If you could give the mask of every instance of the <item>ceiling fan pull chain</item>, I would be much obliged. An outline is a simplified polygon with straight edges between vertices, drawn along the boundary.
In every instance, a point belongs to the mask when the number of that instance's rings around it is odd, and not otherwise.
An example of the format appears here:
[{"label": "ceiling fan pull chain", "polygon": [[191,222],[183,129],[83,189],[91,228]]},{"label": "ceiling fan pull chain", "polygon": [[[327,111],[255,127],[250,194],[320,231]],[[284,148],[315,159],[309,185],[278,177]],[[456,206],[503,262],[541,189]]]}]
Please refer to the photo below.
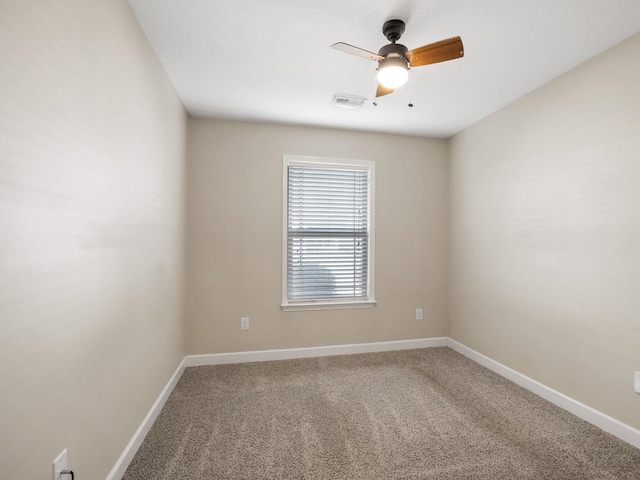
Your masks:
[{"label": "ceiling fan pull chain", "polygon": [[410,68],[408,72],[409,74],[409,91],[410,97],[408,107],[413,108],[412,97],[412,74]]},{"label": "ceiling fan pull chain", "polygon": [[376,76],[373,76],[374,80],[374,99],[372,103],[374,107],[376,107],[378,106],[376,94],[375,92],[377,91],[378,85],[378,81]]}]

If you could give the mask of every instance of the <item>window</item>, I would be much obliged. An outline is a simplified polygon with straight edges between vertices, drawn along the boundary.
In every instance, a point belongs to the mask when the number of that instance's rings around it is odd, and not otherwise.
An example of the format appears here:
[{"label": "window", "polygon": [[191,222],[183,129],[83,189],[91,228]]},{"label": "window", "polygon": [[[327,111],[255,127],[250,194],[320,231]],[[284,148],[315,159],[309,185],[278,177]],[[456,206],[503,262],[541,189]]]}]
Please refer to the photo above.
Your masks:
[{"label": "window", "polygon": [[339,160],[285,155],[283,161],[284,181],[283,216],[284,220],[282,305],[285,310],[335,308],[365,307],[374,305],[374,237],[373,233],[374,163],[369,161]]}]

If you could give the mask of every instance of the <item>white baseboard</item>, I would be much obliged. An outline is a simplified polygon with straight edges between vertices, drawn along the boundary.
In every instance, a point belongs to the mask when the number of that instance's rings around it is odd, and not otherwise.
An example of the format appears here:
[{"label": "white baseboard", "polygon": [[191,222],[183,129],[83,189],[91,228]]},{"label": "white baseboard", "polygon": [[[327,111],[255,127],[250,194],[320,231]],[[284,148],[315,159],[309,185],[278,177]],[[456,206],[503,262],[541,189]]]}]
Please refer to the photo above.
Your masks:
[{"label": "white baseboard", "polygon": [[108,475],[106,480],[120,480],[123,476],[145,438],[177,383],[182,375],[186,367],[186,356],[181,362],[153,405],[112,469]]},{"label": "white baseboard", "polygon": [[447,341],[447,346],[487,368],[567,411],[632,445],[640,449],[640,430],[635,428],[592,408],[514,370],[450,338]]},{"label": "white baseboard", "polygon": [[447,337],[417,339],[383,342],[300,348],[242,352],[200,355],[191,355],[186,357],[186,367],[267,361],[342,355],[425,348],[432,347],[443,347],[447,345]]}]

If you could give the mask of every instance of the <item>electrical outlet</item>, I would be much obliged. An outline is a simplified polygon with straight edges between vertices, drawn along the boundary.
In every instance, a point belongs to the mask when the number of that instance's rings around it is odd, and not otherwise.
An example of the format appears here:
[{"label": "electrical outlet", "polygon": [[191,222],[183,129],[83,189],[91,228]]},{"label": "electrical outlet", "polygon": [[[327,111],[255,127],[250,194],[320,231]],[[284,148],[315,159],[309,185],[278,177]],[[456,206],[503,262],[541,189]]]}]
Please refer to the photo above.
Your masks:
[{"label": "electrical outlet", "polygon": [[634,388],[635,392],[640,393],[640,371],[635,371],[634,374]]},{"label": "electrical outlet", "polygon": [[64,480],[61,474],[62,470],[68,469],[67,449],[65,448],[53,462],[52,467],[52,480]]},{"label": "electrical outlet", "polygon": [[416,311],[416,320],[423,320],[424,316],[423,308],[417,308]]},{"label": "electrical outlet", "polygon": [[241,317],[240,329],[243,330],[249,330],[250,328],[249,317]]}]

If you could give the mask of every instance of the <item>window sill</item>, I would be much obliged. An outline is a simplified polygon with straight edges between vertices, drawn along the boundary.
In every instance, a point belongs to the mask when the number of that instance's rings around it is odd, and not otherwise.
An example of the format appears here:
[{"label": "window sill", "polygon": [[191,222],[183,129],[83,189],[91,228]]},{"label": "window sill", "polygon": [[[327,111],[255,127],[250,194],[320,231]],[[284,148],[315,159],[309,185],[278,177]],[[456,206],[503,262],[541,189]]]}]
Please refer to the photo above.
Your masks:
[{"label": "window sill", "polygon": [[377,302],[374,300],[365,300],[361,301],[337,302],[325,302],[321,301],[315,302],[293,303],[286,303],[281,305],[282,309],[286,311],[322,310],[339,309],[370,308],[375,307]]}]

